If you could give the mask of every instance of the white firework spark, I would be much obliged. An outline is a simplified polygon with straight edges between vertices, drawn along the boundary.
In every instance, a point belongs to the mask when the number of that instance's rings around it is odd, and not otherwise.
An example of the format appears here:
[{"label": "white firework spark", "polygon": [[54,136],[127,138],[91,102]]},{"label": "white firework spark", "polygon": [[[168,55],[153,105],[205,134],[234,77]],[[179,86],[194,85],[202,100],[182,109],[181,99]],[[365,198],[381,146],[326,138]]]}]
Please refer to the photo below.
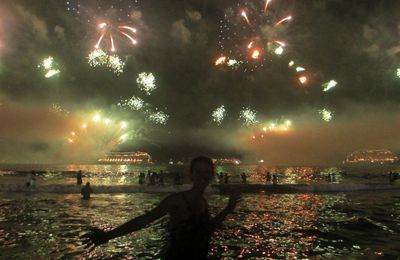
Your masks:
[{"label": "white firework spark", "polygon": [[331,89],[332,88],[336,87],[336,86],[338,83],[334,80],[330,80],[330,81],[325,83],[322,85],[323,89],[324,93],[325,92]]},{"label": "white firework spark", "polygon": [[160,124],[165,125],[169,118],[169,115],[161,111],[156,111],[158,112],[154,112],[149,115],[149,120],[157,124]]},{"label": "white firework spark", "polygon": [[119,56],[115,55],[108,55],[107,53],[100,49],[94,49],[94,50],[90,52],[87,58],[88,60],[89,65],[93,67],[103,66],[109,69],[109,70],[117,75],[119,75],[123,73],[126,64]]},{"label": "white firework spark", "polygon": [[149,73],[143,72],[139,74],[136,80],[140,90],[145,91],[147,95],[150,95],[152,91],[156,89],[155,78],[153,74],[151,73]]},{"label": "white firework spark", "polygon": [[110,55],[108,61],[108,68],[113,71],[116,75],[121,75],[119,74],[123,73],[126,63],[120,58],[116,55]]},{"label": "white firework spark", "polygon": [[60,73],[60,70],[56,69],[52,69],[48,71],[45,75],[46,78],[50,78]]},{"label": "white firework spark", "polygon": [[56,63],[54,62],[54,58],[50,56],[46,58],[38,65],[38,68],[42,68],[43,69],[45,78],[50,78],[60,73],[61,71],[56,67],[58,67]]},{"label": "white firework spark", "polygon": [[322,109],[318,111],[322,118],[325,122],[330,122],[333,118],[334,112],[331,111],[325,108]]},{"label": "white firework spark", "polygon": [[275,52],[276,55],[282,55],[284,51],[284,48],[281,46],[280,46],[276,48],[274,52]]},{"label": "white firework spark", "polygon": [[128,99],[122,100],[121,101],[117,103],[117,107],[118,106],[122,108],[128,108],[132,110],[139,110],[143,108],[145,103],[141,98],[134,96],[132,96],[132,97]]},{"label": "white firework spark", "polygon": [[50,57],[44,59],[42,63],[38,66],[41,67],[42,67],[46,70],[48,70],[52,69],[53,64],[54,60],[54,58],[50,56]]},{"label": "white firework spark", "polygon": [[245,108],[243,108],[240,112],[239,119],[243,120],[244,124],[244,125],[249,126],[254,125],[258,123],[258,121],[256,118],[257,112],[249,107]]},{"label": "white firework spark", "polygon": [[49,107],[49,109],[51,112],[60,114],[67,115],[70,113],[67,109],[63,108],[60,104],[54,103]]},{"label": "white firework spark", "polygon": [[227,112],[224,106],[225,105],[221,105],[221,106],[215,109],[212,114],[213,121],[218,125],[220,125],[226,116],[227,114]]},{"label": "white firework spark", "polygon": [[237,68],[238,70],[239,66],[244,62],[233,59],[229,59],[227,63],[227,66],[231,68],[236,70]]},{"label": "white firework spark", "polygon": [[88,56],[88,61],[89,65],[93,67],[106,65],[108,60],[108,56],[103,50],[99,49],[94,49],[96,50],[91,51]]}]

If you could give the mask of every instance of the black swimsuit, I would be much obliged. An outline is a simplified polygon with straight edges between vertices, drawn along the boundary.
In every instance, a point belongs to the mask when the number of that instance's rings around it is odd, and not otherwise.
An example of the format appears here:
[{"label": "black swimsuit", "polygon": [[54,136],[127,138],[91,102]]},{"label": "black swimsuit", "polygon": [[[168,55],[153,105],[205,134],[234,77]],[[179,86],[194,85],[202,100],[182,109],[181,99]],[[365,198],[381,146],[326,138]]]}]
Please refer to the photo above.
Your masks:
[{"label": "black swimsuit", "polygon": [[167,251],[164,259],[207,259],[208,250],[211,238],[211,234],[209,214],[208,210],[194,215],[194,212],[188,200],[183,196],[188,208],[192,213],[185,223],[171,230],[170,231],[170,240],[169,247]]}]

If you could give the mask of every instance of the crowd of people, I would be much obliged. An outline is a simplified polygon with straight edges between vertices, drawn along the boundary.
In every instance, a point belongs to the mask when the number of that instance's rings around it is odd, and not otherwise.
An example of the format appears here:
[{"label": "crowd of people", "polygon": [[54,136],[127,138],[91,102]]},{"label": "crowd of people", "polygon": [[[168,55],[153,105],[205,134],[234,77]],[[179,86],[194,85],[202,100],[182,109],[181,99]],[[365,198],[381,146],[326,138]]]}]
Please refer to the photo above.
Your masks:
[{"label": "crowd of people", "polygon": [[[163,186],[164,184],[165,175],[166,175],[163,170],[160,170],[159,173],[158,173],[154,171],[148,170],[146,175],[144,172],[140,172],[139,175],[138,183],[141,185],[147,184],[148,185],[156,185]],[[181,179],[181,175],[179,172],[175,172],[173,178],[173,184],[178,185],[182,184]]]}]

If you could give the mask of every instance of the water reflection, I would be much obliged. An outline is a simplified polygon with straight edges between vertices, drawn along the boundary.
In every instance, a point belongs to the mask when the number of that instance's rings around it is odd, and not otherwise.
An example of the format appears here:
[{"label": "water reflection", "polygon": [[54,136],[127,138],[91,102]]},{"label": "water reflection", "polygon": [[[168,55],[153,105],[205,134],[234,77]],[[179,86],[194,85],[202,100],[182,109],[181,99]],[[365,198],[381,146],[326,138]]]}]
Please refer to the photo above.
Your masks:
[{"label": "water reflection", "polygon": [[[84,182],[90,181],[92,185],[127,185],[138,184],[138,177],[140,172],[146,172],[149,170],[157,172],[163,170],[165,174],[165,184],[172,183],[176,172],[183,173],[183,182],[190,182],[185,166],[179,165],[105,165],[94,164],[92,165],[25,165],[1,166],[4,171],[1,172],[0,184],[20,184],[25,182],[26,173],[20,171],[41,170],[37,177],[38,185],[64,184],[71,185],[76,184],[75,171],[82,170],[83,172]],[[269,172],[277,177],[279,184],[303,184],[326,183],[388,183],[388,176],[384,174],[364,177],[350,174],[345,174],[340,168],[336,167],[269,167],[261,164],[257,165],[216,165],[216,173],[225,172],[229,173],[229,183],[241,183],[240,173],[246,172],[248,183],[266,183],[266,173]],[[214,183],[218,183],[217,176]],[[13,171],[8,170],[13,169]]]},{"label": "water reflection", "polygon": [[[310,194],[278,194],[274,195],[256,194],[246,195],[234,214],[229,216],[223,229],[214,234],[210,255],[210,259],[220,259],[224,257],[236,258],[261,258],[265,257],[290,259],[301,258],[330,258],[382,256],[395,259],[400,253],[398,246],[400,239],[400,193],[367,193],[322,195]],[[158,203],[162,196],[157,194],[136,194],[96,195],[92,201],[81,200],[78,195],[40,194],[0,194],[0,245],[2,258],[70,258],[89,255],[81,249],[78,237],[87,226],[109,227],[118,225],[148,210]],[[94,258],[119,258],[152,259],[159,253],[166,240],[165,225],[166,219],[162,219],[148,228],[124,237],[113,240],[95,250]],[[227,203],[227,197],[218,195],[209,195],[211,212],[215,214]]]}]

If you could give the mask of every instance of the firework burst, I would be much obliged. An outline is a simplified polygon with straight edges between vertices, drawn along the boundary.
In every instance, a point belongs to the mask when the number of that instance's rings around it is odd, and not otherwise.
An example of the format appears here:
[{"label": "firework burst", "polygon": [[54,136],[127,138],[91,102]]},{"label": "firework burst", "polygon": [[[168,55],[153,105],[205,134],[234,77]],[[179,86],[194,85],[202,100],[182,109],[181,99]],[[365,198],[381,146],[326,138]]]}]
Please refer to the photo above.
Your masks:
[{"label": "firework burst", "polygon": [[45,78],[50,78],[55,76],[59,74],[60,72],[59,68],[58,70],[58,65],[54,62],[54,58],[50,56],[46,58],[38,65],[38,68],[41,68],[43,71]]},{"label": "firework burst", "polygon": [[254,125],[258,123],[257,116],[257,112],[249,107],[242,109],[239,114],[239,119],[242,120],[244,125],[246,126],[250,126]]},{"label": "firework burst", "polygon": [[71,145],[77,149],[79,149],[82,147],[90,147],[97,151],[108,151],[114,149],[116,146],[128,141],[132,131],[128,128],[128,124],[126,122],[117,120],[110,117],[106,117],[99,113],[96,113],[91,116],[83,118],[83,123],[78,125],[77,127],[69,131],[66,137],[66,141]]},{"label": "firework burst", "polygon": [[217,125],[221,125],[221,124],[225,118],[227,114],[227,112],[224,106],[225,105],[221,105],[221,106],[215,109],[212,113],[212,119]]},{"label": "firework burst", "polygon": [[273,7],[270,0],[265,1],[264,5],[262,1],[251,0],[247,1],[240,1],[232,8],[228,8],[225,13],[224,19],[220,21],[219,47],[220,51],[227,60],[232,59],[242,62],[242,66],[245,71],[252,71],[263,66],[266,61],[270,59],[272,55],[283,55],[286,44],[281,40],[286,24],[293,18],[290,15],[285,17],[281,16]]},{"label": "firework burst", "polygon": [[95,49],[91,52],[90,52],[87,58],[88,60],[88,64],[92,67],[97,67],[102,66],[107,68],[112,72],[117,75],[119,75],[123,73],[126,63],[126,62],[122,60],[119,56],[115,55],[108,55],[107,53],[100,49]]},{"label": "firework burst", "polygon": [[322,118],[325,122],[330,122],[333,118],[334,112],[331,111],[325,108],[322,109],[318,111],[318,112]]},{"label": "firework burst", "polygon": [[156,89],[155,78],[153,74],[151,73],[150,73],[143,72],[139,74],[136,80],[137,83],[140,90],[144,91],[146,94],[147,95],[151,95],[151,92],[155,90]]},{"label": "firework burst", "polygon": [[132,96],[132,97],[128,99],[122,100],[116,104],[119,107],[137,111],[140,110],[145,106],[145,102],[140,98],[135,96]]},{"label": "firework burst", "polygon": [[165,125],[167,122],[169,118],[169,115],[161,111],[155,111],[157,112],[152,112],[148,115],[148,119],[156,124]]}]

